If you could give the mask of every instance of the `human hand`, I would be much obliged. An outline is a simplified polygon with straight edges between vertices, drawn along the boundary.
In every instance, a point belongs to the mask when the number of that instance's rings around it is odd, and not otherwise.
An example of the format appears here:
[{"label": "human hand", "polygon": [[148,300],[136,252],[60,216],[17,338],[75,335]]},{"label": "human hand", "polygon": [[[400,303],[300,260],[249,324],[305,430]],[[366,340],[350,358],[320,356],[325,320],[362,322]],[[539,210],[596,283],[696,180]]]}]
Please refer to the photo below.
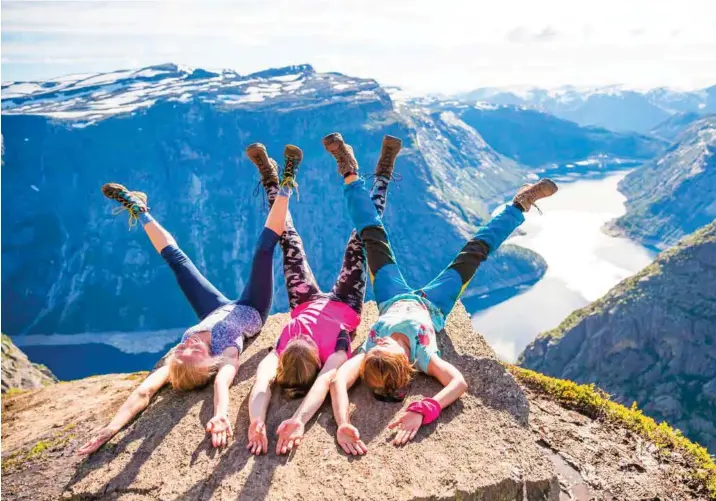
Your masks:
[{"label": "human hand", "polygon": [[403,445],[414,438],[423,421],[423,415],[415,412],[405,412],[402,416],[395,421],[389,424],[388,429],[398,428],[398,431],[393,441],[393,445]]},{"label": "human hand", "polygon": [[346,454],[357,455],[362,455],[367,453],[367,448],[360,438],[360,434],[357,428],[350,424],[346,423],[338,427],[336,437],[339,444]]},{"label": "human hand", "polygon": [[117,432],[107,427],[105,427],[97,431],[96,431],[90,440],[77,450],[77,454],[82,455],[89,455],[97,450],[114,436]]},{"label": "human hand", "polygon": [[215,416],[207,423],[206,431],[212,435],[212,445],[215,447],[222,447],[227,445],[228,441],[233,435],[232,428],[227,416],[223,415]]},{"label": "human hand", "polygon": [[276,454],[285,454],[291,451],[294,446],[298,446],[303,438],[305,426],[299,419],[294,418],[283,421],[277,429],[277,433],[279,437],[276,449]]},{"label": "human hand", "polygon": [[247,447],[252,454],[258,455],[267,453],[268,449],[268,442],[265,423],[261,420],[255,420],[251,422],[248,431],[248,440],[249,442]]}]

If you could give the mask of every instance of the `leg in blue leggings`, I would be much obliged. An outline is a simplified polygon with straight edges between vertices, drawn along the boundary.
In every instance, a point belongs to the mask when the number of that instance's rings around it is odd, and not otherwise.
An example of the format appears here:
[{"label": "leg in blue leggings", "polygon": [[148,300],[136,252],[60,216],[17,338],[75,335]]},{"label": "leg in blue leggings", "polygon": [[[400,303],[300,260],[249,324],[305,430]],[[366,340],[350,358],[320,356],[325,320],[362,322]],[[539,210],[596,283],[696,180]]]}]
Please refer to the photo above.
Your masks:
[{"label": "leg in blue leggings", "polygon": [[363,180],[360,179],[344,186],[344,193],[347,203],[349,212],[358,233],[365,246],[369,272],[376,300],[380,304],[400,294],[412,292],[401,273],[380,216],[369,193]]},{"label": "leg in blue leggings", "polygon": [[218,307],[228,304],[231,302],[206,279],[182,250],[175,243],[163,248],[160,253],[174,273],[180,288],[201,321]]},{"label": "leg in blue leggings", "polygon": [[438,275],[435,279],[422,289],[428,299],[446,316],[448,315],[476,272],[481,263],[487,259],[489,253],[494,252],[524,220],[523,212],[513,205],[509,205],[477,231],[474,237],[468,241],[449,266]]},{"label": "leg in blue leggings", "polygon": [[256,308],[265,324],[271,308],[273,293],[273,256],[275,247],[279,240],[280,236],[271,229],[264,227],[258,241],[254,255],[251,267],[250,275],[242,294],[237,303],[243,305],[247,305]]}]

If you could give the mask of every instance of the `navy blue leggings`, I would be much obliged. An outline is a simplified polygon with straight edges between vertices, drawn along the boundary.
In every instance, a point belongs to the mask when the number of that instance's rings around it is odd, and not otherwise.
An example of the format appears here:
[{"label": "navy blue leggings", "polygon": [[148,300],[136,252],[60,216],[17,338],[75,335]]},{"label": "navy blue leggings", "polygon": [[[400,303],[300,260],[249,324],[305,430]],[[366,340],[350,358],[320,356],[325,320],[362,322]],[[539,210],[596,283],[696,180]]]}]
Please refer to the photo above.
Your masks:
[{"label": "navy blue leggings", "polygon": [[[164,248],[160,253],[174,273],[180,288],[201,321],[217,308],[233,302],[227,298],[207,280],[183,251],[175,245],[171,245]],[[265,323],[268,316],[272,303],[273,285],[273,256],[275,247],[279,239],[279,235],[265,227],[259,237],[253,259],[249,278],[241,296],[235,303],[252,307],[256,309]]]}]

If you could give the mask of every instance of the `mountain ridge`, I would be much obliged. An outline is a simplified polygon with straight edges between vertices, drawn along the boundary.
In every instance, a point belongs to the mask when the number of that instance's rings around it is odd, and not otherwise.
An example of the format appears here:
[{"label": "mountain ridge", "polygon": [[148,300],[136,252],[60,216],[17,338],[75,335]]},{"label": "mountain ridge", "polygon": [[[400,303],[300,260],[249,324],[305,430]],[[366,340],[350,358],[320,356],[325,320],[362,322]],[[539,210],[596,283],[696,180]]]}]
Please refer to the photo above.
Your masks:
[{"label": "mountain ridge", "polygon": [[600,299],[573,313],[556,328],[541,334],[523,352],[518,363],[523,366],[551,376],[573,380],[580,383],[595,383],[625,405],[635,401],[648,414],[659,420],[666,420],[713,451],[716,446],[716,348],[716,291],[713,286],[716,281],[716,220],[670,249],[661,253],[650,266],[616,286]]}]

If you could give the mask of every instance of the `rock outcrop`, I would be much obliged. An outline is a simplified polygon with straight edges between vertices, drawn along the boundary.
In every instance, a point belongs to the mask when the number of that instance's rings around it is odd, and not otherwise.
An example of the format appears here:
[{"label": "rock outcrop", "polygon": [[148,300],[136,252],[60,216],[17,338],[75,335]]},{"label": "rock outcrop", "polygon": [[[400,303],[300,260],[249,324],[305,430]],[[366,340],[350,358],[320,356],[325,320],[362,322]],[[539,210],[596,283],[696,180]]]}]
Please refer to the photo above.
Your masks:
[{"label": "rock outcrop", "polygon": [[665,420],[714,452],[716,446],[716,313],[716,220],[669,250],[660,254],[654,262],[639,273],[619,284],[601,299],[574,313],[555,329],[540,335],[521,355],[519,364],[545,374],[584,383],[594,383],[626,405],[636,401],[645,413],[659,420]]},{"label": "rock outcrop", "polygon": [[692,122],[681,134],[665,154],[631,173],[619,185],[619,190],[627,196],[627,211],[625,215],[606,225],[607,232],[614,235],[624,235],[648,245],[663,249],[667,248],[716,218],[716,139],[716,115],[711,115]]},{"label": "rock outcrop", "polygon": [[[288,499],[295,501],[319,499],[352,500],[483,499],[497,500],[620,499],[708,499],[703,491],[679,480],[691,473],[686,465],[664,459],[626,432],[553,404],[546,396],[523,389],[501,363],[480,335],[472,332],[470,319],[461,305],[451,315],[440,343],[444,356],[464,373],[470,390],[434,423],[421,430],[414,441],[399,449],[390,444],[386,425],[410,400],[435,393],[440,384],[424,376],[417,376],[405,405],[376,402],[363,384],[350,391],[355,409],[351,419],[359,428],[370,452],[362,458],[346,457],[336,445],[330,403],[325,403],[306,432],[304,442],[288,458],[270,454],[255,458],[246,451],[247,400],[257,366],[287,316],[273,315],[262,333],[242,354],[242,366],[231,390],[235,438],[224,451],[213,450],[203,427],[212,413],[212,389],[183,394],[164,388],[147,410],[103,448],[86,460],[72,454],[95,427],[103,425],[144,375],[106,375],[58,385],[3,401],[3,494],[7,499],[128,500]],[[268,427],[272,431],[297,408],[298,401],[287,401],[275,391],[269,411]],[[361,342],[377,313],[374,304],[369,304],[355,342]],[[276,445],[272,432],[269,444]]]},{"label": "rock outcrop", "polygon": [[32,363],[25,354],[18,348],[14,344],[8,335],[2,334],[2,371],[1,386],[3,395],[11,389],[21,390],[25,390],[43,387],[58,381],[49,369],[43,365]]}]

